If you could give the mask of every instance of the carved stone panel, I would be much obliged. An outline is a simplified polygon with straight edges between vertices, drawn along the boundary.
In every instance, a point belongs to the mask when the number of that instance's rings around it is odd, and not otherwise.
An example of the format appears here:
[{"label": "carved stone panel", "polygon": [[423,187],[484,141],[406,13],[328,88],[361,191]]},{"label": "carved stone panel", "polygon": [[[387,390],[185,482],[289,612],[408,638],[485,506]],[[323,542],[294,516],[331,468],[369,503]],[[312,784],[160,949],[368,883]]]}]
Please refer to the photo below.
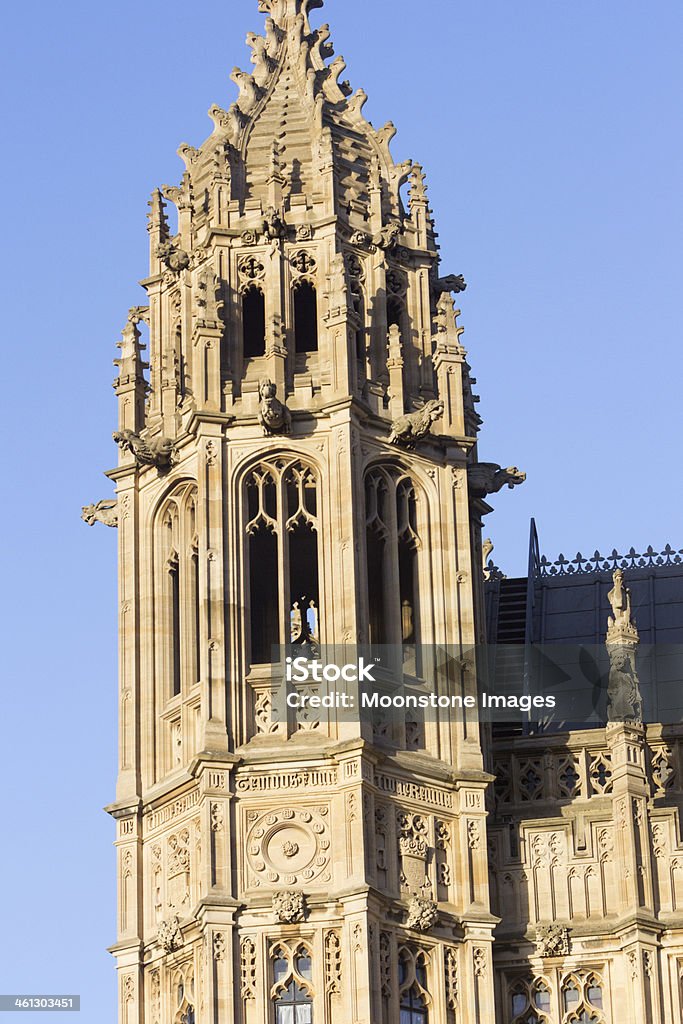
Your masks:
[{"label": "carved stone panel", "polygon": [[330,831],[328,817],[328,807],[306,808],[282,808],[261,814],[256,811],[249,812],[246,850],[249,869],[248,886],[269,886],[324,883],[331,881],[330,866]]}]

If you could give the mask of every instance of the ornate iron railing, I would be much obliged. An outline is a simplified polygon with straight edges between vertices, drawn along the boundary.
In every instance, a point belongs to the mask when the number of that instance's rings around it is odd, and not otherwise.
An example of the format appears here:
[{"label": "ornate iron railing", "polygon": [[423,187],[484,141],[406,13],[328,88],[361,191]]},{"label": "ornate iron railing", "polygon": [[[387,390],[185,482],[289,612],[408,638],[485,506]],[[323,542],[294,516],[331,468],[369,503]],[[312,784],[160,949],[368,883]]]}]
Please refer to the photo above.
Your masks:
[{"label": "ornate iron railing", "polygon": [[571,561],[561,553],[555,561],[549,560],[545,555],[541,556],[538,565],[538,574],[542,577],[563,575],[592,574],[612,571],[618,568],[625,569],[643,569],[679,565],[683,565],[683,549],[677,550],[667,544],[661,552],[654,550],[651,545],[641,554],[637,553],[633,547],[625,554],[620,554],[615,549],[607,556],[596,550],[591,557],[585,557],[579,551]]}]

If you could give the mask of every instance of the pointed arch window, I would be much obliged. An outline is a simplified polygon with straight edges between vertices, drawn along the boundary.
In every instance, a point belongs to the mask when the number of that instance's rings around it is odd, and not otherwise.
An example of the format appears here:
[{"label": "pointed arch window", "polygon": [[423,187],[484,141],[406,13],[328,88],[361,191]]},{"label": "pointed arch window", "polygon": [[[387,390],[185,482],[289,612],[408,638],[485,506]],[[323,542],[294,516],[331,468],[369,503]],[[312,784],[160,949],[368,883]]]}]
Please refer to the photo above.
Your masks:
[{"label": "pointed arch window", "polygon": [[400,997],[399,1001],[400,1015],[399,1020],[400,1024],[428,1024],[428,1008],[427,961],[426,954],[422,951],[415,953],[404,948],[399,952],[398,969],[398,974]]},{"label": "pointed arch window", "polygon": [[293,300],[294,304],[294,323],[295,351],[297,355],[318,352],[318,320],[317,297],[316,289],[312,282],[305,280],[299,280],[295,283]]},{"label": "pointed arch window", "polygon": [[198,543],[196,519],[196,487],[189,483],[180,486],[164,503],[157,517],[155,531],[158,568],[154,587],[155,599],[155,631],[160,688],[165,700],[178,696],[198,682],[200,677],[200,601]]},{"label": "pointed arch window", "polygon": [[402,644],[404,669],[419,676],[421,670],[420,657],[421,618],[418,561],[422,544],[419,533],[419,512],[417,492],[411,479],[397,470],[376,468],[366,476],[366,523],[369,638],[371,645],[386,644]]},{"label": "pointed arch window", "polygon": [[248,539],[249,617],[252,664],[270,664],[272,646],[317,641],[319,632],[319,574],[318,477],[311,467],[296,459],[279,458],[261,463],[248,474],[245,484],[246,532]]},{"label": "pointed arch window", "polygon": [[264,357],[266,348],[266,333],[265,298],[262,290],[256,285],[251,285],[242,292],[243,355],[245,359]]},{"label": "pointed arch window", "polygon": [[549,1015],[551,1008],[551,994],[547,982],[540,977],[535,980],[529,979],[518,979],[511,987],[509,991],[510,1009],[512,1024],[549,1024]]},{"label": "pointed arch window", "polygon": [[275,1024],[313,1024],[313,1007],[312,962],[309,950],[303,943],[293,951],[287,946],[283,944],[274,948],[271,954],[273,967],[273,983],[271,995],[275,1010]]}]

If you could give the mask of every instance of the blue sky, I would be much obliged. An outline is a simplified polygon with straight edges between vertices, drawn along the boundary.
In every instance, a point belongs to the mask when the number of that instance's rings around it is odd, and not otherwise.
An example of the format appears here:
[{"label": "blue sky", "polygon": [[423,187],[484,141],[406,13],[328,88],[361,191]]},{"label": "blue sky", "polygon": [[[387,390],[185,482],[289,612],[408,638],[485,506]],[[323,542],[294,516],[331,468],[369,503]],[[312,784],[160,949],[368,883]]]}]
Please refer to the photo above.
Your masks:
[{"label": "blue sky", "polygon": [[[529,517],[536,517],[545,554],[683,543],[680,512],[683,484],[677,465],[681,429],[679,304],[683,218],[681,130],[683,8],[678,0],[524,0],[328,1],[322,18],[330,21],[337,52],[346,55],[350,81],[370,94],[365,112],[378,127],[391,117],[398,127],[394,156],[419,160],[425,168],[442,247],[444,273],[464,273],[469,286],[459,305],[484,418],[479,457],[527,470],[527,484],[498,495],[486,528],[496,543],[495,559],[510,575],[525,569]],[[3,743],[5,837],[0,852],[5,927],[0,937],[0,991],[79,991],[84,997],[83,1024],[115,1021],[114,963],[104,949],[115,936],[113,826],[100,809],[114,794],[116,690],[116,532],[80,523],[80,505],[112,493],[101,472],[115,464],[112,358],[128,306],[145,301],[136,281],[147,273],[146,201],[155,185],[178,181],[183,170],[175,149],[183,141],[198,145],[210,132],[206,111],[214,101],[227,108],[236,92],[227,75],[235,64],[249,68],[244,35],[262,24],[255,0],[95,4],[24,2],[4,11],[3,202],[4,396],[3,609],[6,686]]]}]

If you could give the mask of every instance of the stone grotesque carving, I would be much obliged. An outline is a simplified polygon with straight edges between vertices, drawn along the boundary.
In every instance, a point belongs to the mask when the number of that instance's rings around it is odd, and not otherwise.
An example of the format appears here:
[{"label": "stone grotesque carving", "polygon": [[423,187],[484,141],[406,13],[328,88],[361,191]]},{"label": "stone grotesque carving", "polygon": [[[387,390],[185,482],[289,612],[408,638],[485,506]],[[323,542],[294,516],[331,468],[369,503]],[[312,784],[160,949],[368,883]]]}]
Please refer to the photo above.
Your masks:
[{"label": "stone grotesque carving", "polygon": [[625,585],[623,569],[618,568],[613,573],[613,586],[607,596],[612,612],[608,619],[606,642],[607,651],[610,659],[610,667],[608,687],[608,722],[628,722],[636,724],[642,723],[642,700],[636,666],[636,653],[639,642],[639,634],[631,614],[631,598],[629,588]]},{"label": "stone grotesque carving", "polygon": [[385,250],[391,250],[397,245],[399,237],[401,233],[401,225],[397,222],[393,222],[381,228],[381,231],[372,236],[371,241],[373,245]]},{"label": "stone grotesque carving", "polygon": [[154,466],[160,469],[168,469],[172,465],[174,453],[174,440],[164,437],[155,438],[148,440],[130,430],[113,432],[113,438],[121,450],[127,450],[133,453],[137,466]]},{"label": "stone grotesque carving", "polygon": [[265,434],[289,433],[291,429],[291,414],[287,406],[277,398],[277,385],[268,379],[260,381],[259,391],[260,401],[258,413],[258,418]]},{"label": "stone grotesque carving", "polygon": [[178,916],[174,915],[159,923],[158,930],[158,941],[163,950],[167,953],[173,952],[181,948],[183,944],[183,937]]},{"label": "stone grotesque carving", "polygon": [[263,222],[262,231],[266,239],[271,242],[280,240],[286,238],[287,234],[287,229],[279,212],[273,207],[269,207],[265,212]]},{"label": "stone grotesque carving", "polygon": [[536,940],[539,955],[543,958],[547,958],[570,955],[569,930],[565,927],[552,924],[545,926],[539,926],[536,931]]},{"label": "stone grotesque carving", "polygon": [[162,244],[157,247],[157,256],[164,264],[168,269],[175,273],[179,273],[189,267],[190,263],[190,256],[183,250],[177,247],[170,241]]},{"label": "stone grotesque carving", "polygon": [[635,662],[635,645],[629,646],[623,643],[613,645],[608,643],[607,647],[610,660],[610,667],[608,689],[608,722],[621,722],[642,723],[642,702]]},{"label": "stone grotesque carving", "polygon": [[306,913],[306,907],[304,895],[299,892],[283,891],[276,893],[273,897],[273,909],[276,919],[282,923],[296,923],[304,920]]},{"label": "stone grotesque carving", "polygon": [[410,901],[406,926],[413,929],[423,932],[428,930],[435,925],[438,919],[438,909],[436,904],[431,900],[417,896],[413,896]]},{"label": "stone grotesque carving", "polygon": [[388,443],[397,444],[407,448],[413,447],[416,442],[426,437],[431,431],[432,424],[443,416],[444,407],[441,401],[431,400],[421,409],[416,412],[398,417],[393,423]]},{"label": "stone grotesque carving", "polygon": [[608,619],[608,637],[622,632],[635,637],[639,636],[631,614],[631,608],[630,589],[625,585],[623,569],[618,568],[613,573],[613,586],[608,595],[608,600],[613,614]]},{"label": "stone grotesque carving", "polygon": [[498,493],[506,484],[510,489],[522,483],[526,480],[526,474],[515,467],[501,468],[499,464],[487,463],[477,463],[468,467],[468,476],[470,491],[473,496],[483,498],[490,494]]},{"label": "stone grotesque carving", "polygon": [[436,279],[433,284],[433,292],[438,296],[449,292],[460,293],[466,290],[467,286],[463,275],[449,275],[445,277]]},{"label": "stone grotesque carving", "polygon": [[86,505],[82,507],[82,513],[81,517],[88,525],[92,526],[97,522],[101,522],[106,526],[114,528],[118,526],[118,504],[117,499],[104,499],[95,504]]}]

